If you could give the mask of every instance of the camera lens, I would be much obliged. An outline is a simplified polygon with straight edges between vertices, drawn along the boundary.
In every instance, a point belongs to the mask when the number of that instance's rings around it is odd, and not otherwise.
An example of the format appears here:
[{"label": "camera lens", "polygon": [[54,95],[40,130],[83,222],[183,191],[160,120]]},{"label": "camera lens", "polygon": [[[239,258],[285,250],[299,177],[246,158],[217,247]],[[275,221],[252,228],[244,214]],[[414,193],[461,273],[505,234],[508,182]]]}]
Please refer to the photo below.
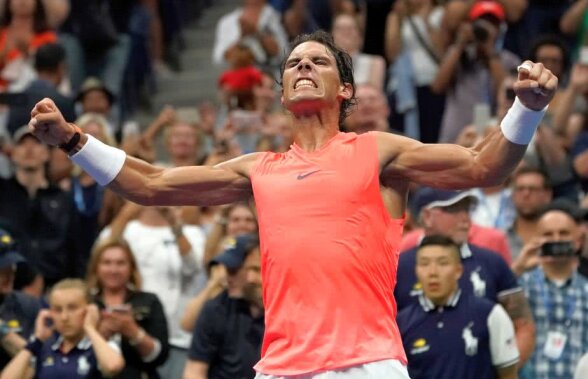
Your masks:
[{"label": "camera lens", "polygon": [[472,26],[473,30],[473,34],[476,41],[480,43],[482,43],[486,42],[489,36],[489,33],[487,29],[482,25],[478,22],[474,22]]}]

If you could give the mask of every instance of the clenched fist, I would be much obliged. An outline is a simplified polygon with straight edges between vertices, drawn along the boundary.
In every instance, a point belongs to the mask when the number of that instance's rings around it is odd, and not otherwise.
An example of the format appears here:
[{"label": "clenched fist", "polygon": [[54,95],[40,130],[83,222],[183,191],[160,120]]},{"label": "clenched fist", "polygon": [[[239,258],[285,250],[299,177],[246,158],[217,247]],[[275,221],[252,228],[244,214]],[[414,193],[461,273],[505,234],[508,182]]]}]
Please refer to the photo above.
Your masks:
[{"label": "clenched fist", "polygon": [[513,88],[520,101],[528,108],[537,111],[541,110],[546,107],[554,96],[558,85],[558,78],[540,63],[534,63],[528,60],[519,66],[518,80],[514,83]]},{"label": "clenched fist", "polygon": [[48,98],[45,98],[37,103],[31,112],[31,118],[29,125],[33,134],[40,140],[48,145],[57,146],[67,143],[75,133],[75,128],[71,125],[67,123],[60,111],[52,100]]}]

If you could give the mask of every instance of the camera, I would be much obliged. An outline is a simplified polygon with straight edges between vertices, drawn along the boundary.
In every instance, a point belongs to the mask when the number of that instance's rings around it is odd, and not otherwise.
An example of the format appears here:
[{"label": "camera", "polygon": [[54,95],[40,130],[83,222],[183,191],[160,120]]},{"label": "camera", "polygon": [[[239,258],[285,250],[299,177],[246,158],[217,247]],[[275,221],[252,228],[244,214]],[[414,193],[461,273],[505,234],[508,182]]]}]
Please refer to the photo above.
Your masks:
[{"label": "camera", "polygon": [[570,257],[575,255],[575,250],[572,241],[556,241],[552,242],[547,242],[542,245],[540,255],[542,256],[565,257]]},{"label": "camera", "polygon": [[490,34],[487,28],[484,24],[484,20],[477,20],[472,23],[472,30],[474,37],[475,41],[479,43],[485,43],[488,39]]}]

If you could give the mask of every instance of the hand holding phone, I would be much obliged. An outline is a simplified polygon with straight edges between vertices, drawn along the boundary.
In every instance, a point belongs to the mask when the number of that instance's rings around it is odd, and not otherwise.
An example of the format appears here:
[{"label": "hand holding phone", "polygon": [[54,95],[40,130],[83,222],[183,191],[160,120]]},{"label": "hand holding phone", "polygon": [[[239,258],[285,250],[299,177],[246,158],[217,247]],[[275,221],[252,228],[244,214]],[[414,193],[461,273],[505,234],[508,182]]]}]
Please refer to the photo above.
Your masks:
[{"label": "hand holding phone", "polygon": [[558,257],[571,257],[575,255],[575,249],[572,241],[552,241],[546,242],[541,246],[540,256]]}]

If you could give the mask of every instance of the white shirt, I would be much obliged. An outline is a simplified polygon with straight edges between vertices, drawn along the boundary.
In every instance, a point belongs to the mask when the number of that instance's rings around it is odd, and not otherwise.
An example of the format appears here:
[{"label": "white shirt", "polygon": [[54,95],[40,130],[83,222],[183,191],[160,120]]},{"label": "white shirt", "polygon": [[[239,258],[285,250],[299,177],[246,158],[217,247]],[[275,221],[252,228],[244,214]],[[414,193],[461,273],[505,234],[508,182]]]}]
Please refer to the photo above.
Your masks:
[{"label": "white shirt", "polygon": [[491,311],[488,317],[487,322],[490,340],[490,348],[492,363],[495,367],[499,368],[511,366],[519,361],[519,353],[516,341],[514,327],[510,318],[504,309],[500,304],[496,304]]},{"label": "white shirt", "polygon": [[[408,20],[403,20],[401,33],[404,48],[408,50],[410,54],[415,80],[417,86],[423,86],[431,84],[435,78],[439,67],[433,60],[420,42]],[[436,31],[440,28],[444,10],[442,6],[438,6],[433,9],[429,16],[428,22]],[[429,46],[433,46],[423,19],[419,16],[411,16],[414,23],[424,40],[428,42]]]},{"label": "white shirt", "polygon": [[[241,37],[241,32],[239,20],[243,9],[240,7],[223,16],[217,23],[213,53],[213,62],[218,65],[225,63],[224,55],[228,48],[238,42]],[[287,35],[281,23],[281,19],[280,14],[269,5],[265,5],[260,15],[258,22],[258,30],[262,32],[269,32],[275,39],[279,47],[279,54],[275,57],[271,60],[276,63],[281,61],[288,47],[288,40]]]}]

